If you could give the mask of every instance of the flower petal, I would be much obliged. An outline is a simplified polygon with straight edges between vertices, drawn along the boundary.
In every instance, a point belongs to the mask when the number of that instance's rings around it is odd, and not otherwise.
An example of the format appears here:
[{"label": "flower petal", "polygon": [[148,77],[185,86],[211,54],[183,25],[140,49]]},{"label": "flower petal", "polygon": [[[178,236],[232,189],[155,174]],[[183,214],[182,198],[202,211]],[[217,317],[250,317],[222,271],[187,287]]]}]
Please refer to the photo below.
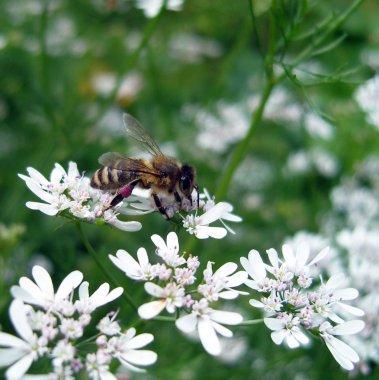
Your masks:
[{"label": "flower petal", "polygon": [[49,299],[53,299],[54,295],[54,289],[52,281],[50,276],[46,269],[41,266],[37,265],[35,265],[32,269],[32,274],[35,281],[45,296]]},{"label": "flower petal", "polygon": [[331,334],[336,335],[350,335],[355,334],[363,330],[365,326],[365,323],[361,320],[351,320],[335,326],[332,329],[333,333]]},{"label": "flower petal", "polygon": [[232,325],[236,325],[242,322],[243,318],[239,313],[226,311],[214,310],[209,314],[211,319],[215,321],[223,324]]},{"label": "flower petal", "polygon": [[22,358],[18,361],[6,371],[6,378],[10,380],[17,379],[21,379],[23,376],[27,371],[31,365],[33,361],[33,357],[32,354],[28,354]]},{"label": "flower petal", "polygon": [[32,339],[33,333],[28,321],[26,314],[25,306],[21,300],[16,299],[12,302],[10,306],[9,311],[10,318],[15,329],[20,336],[28,342]]},{"label": "flower petal", "polygon": [[214,329],[211,321],[207,319],[200,318],[198,322],[198,331],[201,342],[204,348],[209,354],[217,356],[221,353],[221,345],[216,333]]},{"label": "flower petal", "polygon": [[138,313],[141,318],[146,319],[151,319],[158,315],[165,307],[166,305],[166,301],[164,300],[160,300],[158,301],[154,301],[141,305],[138,309]]},{"label": "flower petal", "polygon": [[138,349],[143,347],[147,345],[153,341],[154,340],[154,336],[152,334],[148,333],[145,333],[138,335],[131,339],[127,344],[128,348],[133,349]]},{"label": "flower petal", "polygon": [[177,328],[187,334],[193,332],[197,326],[198,318],[195,313],[191,313],[191,314],[186,315],[176,320],[175,324]]},{"label": "flower petal", "polygon": [[55,299],[57,300],[61,300],[67,298],[72,291],[78,287],[81,282],[83,278],[83,274],[80,271],[76,270],[67,275],[60,285],[56,293]]},{"label": "flower petal", "polygon": [[155,363],[157,359],[157,355],[155,352],[148,350],[129,350],[125,353],[120,356],[126,361],[136,365],[150,365]]}]

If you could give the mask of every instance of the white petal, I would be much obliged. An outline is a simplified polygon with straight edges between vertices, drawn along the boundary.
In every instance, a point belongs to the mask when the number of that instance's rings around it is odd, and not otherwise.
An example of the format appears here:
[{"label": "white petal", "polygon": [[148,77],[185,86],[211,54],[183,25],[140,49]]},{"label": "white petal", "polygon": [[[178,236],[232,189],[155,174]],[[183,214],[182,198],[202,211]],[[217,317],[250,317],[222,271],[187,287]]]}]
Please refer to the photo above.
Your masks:
[{"label": "white petal", "polygon": [[167,236],[167,246],[169,249],[173,249],[176,254],[179,250],[179,246],[178,237],[176,233],[174,232],[170,232]]},{"label": "white petal", "polygon": [[100,380],[118,380],[113,374],[107,371],[100,371],[99,376],[100,376]]},{"label": "white petal", "polygon": [[285,327],[286,323],[283,319],[271,318],[264,318],[264,322],[267,327],[271,330],[275,331],[283,329]]},{"label": "white petal", "polygon": [[15,349],[24,351],[23,352],[23,356],[25,353],[25,349],[26,351],[29,349],[29,345],[23,340],[17,337],[7,333],[1,332],[0,333],[0,346],[9,347],[15,348]]},{"label": "white petal", "polygon": [[141,248],[138,249],[137,254],[138,260],[141,267],[144,267],[148,265],[149,263],[149,259],[147,254],[146,249],[141,247]]},{"label": "white petal", "polygon": [[97,306],[98,307],[113,301],[114,300],[119,297],[120,297],[124,290],[122,287],[118,287],[114,289],[108,294],[108,295],[101,300],[98,301]]},{"label": "white petal", "polygon": [[209,237],[211,237],[217,239],[221,239],[225,237],[227,233],[227,231],[225,228],[221,227],[198,226],[197,226],[197,228],[195,232],[195,236],[199,239],[205,239]]},{"label": "white petal", "polygon": [[131,350],[126,353],[121,355],[122,358],[127,361],[135,365],[150,365],[156,362],[157,358],[157,354],[155,352],[148,350]]},{"label": "white petal", "polygon": [[[226,291],[222,291],[218,293],[218,296],[223,299],[229,299],[227,300],[235,299],[241,294],[237,291],[233,290],[228,290]],[[249,293],[244,293],[247,294]]]},{"label": "white petal", "polygon": [[342,303],[339,303],[338,306],[351,314],[355,316],[361,317],[365,315],[365,313],[363,310],[353,306]]},{"label": "white petal", "polygon": [[84,281],[79,287],[78,291],[79,295],[79,299],[82,300],[88,300],[89,298],[89,283],[86,281]]},{"label": "white petal", "polygon": [[227,287],[232,288],[242,285],[247,280],[248,274],[244,271],[240,271],[228,277],[227,282]]},{"label": "white petal", "polygon": [[8,366],[18,360],[25,355],[25,351],[17,348],[8,348],[4,349],[0,349],[0,367]]},{"label": "white petal", "polygon": [[299,270],[304,267],[309,257],[310,251],[308,244],[304,243],[300,243],[296,248],[295,258],[296,262],[296,270]]},{"label": "white petal", "polygon": [[123,250],[119,250],[115,253],[117,257],[110,255],[109,256],[110,259],[113,263],[116,266],[124,272],[128,277],[135,278],[139,278],[140,276],[140,266],[136,260],[127,252]]},{"label": "white petal", "polygon": [[226,277],[232,274],[237,269],[238,265],[232,262],[229,262],[224,264],[214,273],[215,278],[217,276],[224,278],[222,277]]},{"label": "white petal", "polygon": [[158,298],[162,297],[163,291],[162,287],[161,287],[158,285],[151,282],[148,282],[144,284],[145,291],[149,294],[153,296]]},{"label": "white petal", "polygon": [[33,361],[33,357],[32,354],[30,354],[25,356],[17,362],[6,371],[6,378],[9,380],[21,379],[22,377],[27,371],[31,365]]},{"label": "white petal", "polygon": [[343,289],[338,289],[333,292],[333,295],[339,300],[352,300],[356,299],[359,295],[359,293],[357,289],[353,288],[345,288]]},{"label": "white petal", "polygon": [[142,228],[142,224],[136,221],[122,221],[116,218],[113,219],[106,222],[123,231],[129,232],[133,232],[138,231]]},{"label": "white petal", "polygon": [[232,325],[236,325],[242,322],[243,321],[243,317],[238,313],[226,311],[220,311],[217,310],[213,311],[209,314],[211,319],[215,321],[223,324]]},{"label": "white petal", "polygon": [[141,318],[146,319],[151,319],[158,315],[165,307],[166,305],[166,301],[162,300],[158,300],[160,301],[154,301],[141,305],[138,309],[138,313]]},{"label": "white petal", "polygon": [[197,325],[198,319],[198,317],[193,313],[186,315],[177,319],[175,323],[176,327],[185,333],[190,333],[194,331]]},{"label": "white petal", "polygon": [[355,334],[361,331],[362,331],[365,326],[365,323],[361,320],[351,320],[335,326],[332,329],[332,334],[335,335],[348,335]]},{"label": "white petal", "polygon": [[218,323],[213,321],[212,324],[216,332],[221,335],[228,338],[231,338],[233,335],[232,331],[222,325]]},{"label": "white petal", "polygon": [[308,337],[299,329],[301,328],[295,327],[290,331],[296,340],[304,345],[307,345],[310,341]]},{"label": "white petal", "polygon": [[38,184],[33,180],[30,178],[20,174],[19,177],[22,178],[29,189],[30,190],[42,200],[48,203],[52,203],[53,199],[53,196],[48,192],[42,189],[39,184]]},{"label": "white petal", "polygon": [[35,281],[45,296],[49,299],[53,299],[54,295],[54,289],[52,281],[50,276],[46,269],[41,266],[37,265],[35,265],[32,269],[32,274]]},{"label": "white petal", "polygon": [[251,250],[248,255],[250,266],[249,268],[251,272],[247,273],[256,281],[260,283],[261,282],[265,279],[266,275],[266,270],[262,259],[258,251],[254,250]]},{"label": "white petal", "polygon": [[286,337],[288,333],[287,330],[281,329],[280,330],[274,331],[271,333],[271,337],[274,343],[278,345],[282,344],[283,341]]},{"label": "white petal", "polygon": [[50,182],[54,184],[56,184],[60,183],[63,177],[66,176],[66,172],[62,166],[58,163],[55,163],[55,166],[50,175]]},{"label": "white petal", "polygon": [[329,247],[325,247],[327,248],[322,249],[309,264],[309,266],[313,265],[325,258],[329,253],[330,251]]},{"label": "white petal", "polygon": [[[297,348],[301,345],[300,344],[291,333],[287,333],[286,336],[285,340],[288,347],[292,349]],[[279,332],[275,332],[271,334],[278,333]]]},{"label": "white petal", "polygon": [[282,246],[282,250],[283,256],[290,270],[294,270],[295,269],[295,265],[296,263],[295,258],[292,247],[287,244],[285,244]]},{"label": "white petal", "polygon": [[330,351],[333,355],[337,362],[344,368],[351,371],[354,367],[352,363],[355,363],[359,361],[359,357],[357,353],[349,346],[344,342],[332,336],[329,336],[329,339],[326,339],[325,342]]},{"label": "white petal", "polygon": [[48,204],[37,202],[32,202],[28,201],[27,203],[26,201],[26,207],[30,208],[29,209],[41,211],[43,213],[50,216],[55,216],[58,212],[59,211],[56,207],[51,205],[52,204]]},{"label": "white petal", "polygon": [[167,248],[166,244],[162,237],[156,234],[155,234],[151,236],[151,239],[155,245],[159,250],[165,251]]},{"label": "white petal", "polygon": [[268,254],[269,260],[272,266],[276,268],[279,266],[278,254],[276,250],[272,248],[266,251]]},{"label": "white petal", "polygon": [[326,286],[333,289],[341,287],[344,283],[346,279],[345,275],[342,273],[338,273],[328,278],[330,279],[326,282]]},{"label": "white petal", "polygon": [[224,212],[227,211],[224,203],[221,202],[216,204],[216,205],[199,217],[200,224],[203,225],[208,225],[221,218]]},{"label": "white petal", "polygon": [[131,339],[127,344],[128,348],[133,349],[138,349],[143,347],[147,345],[153,341],[154,340],[154,336],[152,334],[148,333],[143,333]]},{"label": "white petal", "polygon": [[21,300],[29,304],[39,305],[43,306],[44,302],[41,303],[41,300],[38,300],[34,297],[27,291],[19,286],[12,286],[10,290],[11,293],[13,297]]},{"label": "white petal", "polygon": [[81,282],[83,278],[83,274],[79,271],[77,270],[72,272],[68,275],[66,277],[62,282],[57,291],[56,296],[55,295],[56,300],[61,300],[66,298],[72,291],[78,287]]},{"label": "white petal", "polygon": [[38,183],[42,185],[47,186],[49,183],[49,181],[38,171],[32,167],[27,167],[27,169],[26,169],[30,177]]},{"label": "white petal", "polygon": [[95,305],[98,305],[104,298],[108,295],[110,287],[108,283],[102,283],[104,284],[100,285],[98,289],[92,294],[90,298],[91,302]]},{"label": "white petal", "polygon": [[221,347],[219,339],[216,333],[210,320],[205,320],[207,319],[200,318],[198,322],[198,331],[201,342],[204,348],[209,354],[214,355],[219,355],[221,352]]},{"label": "white petal", "polygon": [[250,299],[249,302],[251,306],[258,308],[263,308],[265,305],[261,302],[257,300],[253,299]]},{"label": "white petal", "polygon": [[32,337],[34,335],[27,319],[25,306],[21,300],[16,299],[12,302],[10,306],[9,311],[10,318],[18,334],[24,339],[29,343]]}]

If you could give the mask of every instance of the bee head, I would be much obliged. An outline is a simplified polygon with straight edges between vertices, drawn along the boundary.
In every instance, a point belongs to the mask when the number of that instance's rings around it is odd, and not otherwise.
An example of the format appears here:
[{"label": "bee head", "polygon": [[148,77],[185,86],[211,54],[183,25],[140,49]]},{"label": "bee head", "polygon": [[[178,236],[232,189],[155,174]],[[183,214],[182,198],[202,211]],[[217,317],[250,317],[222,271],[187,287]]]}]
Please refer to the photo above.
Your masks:
[{"label": "bee head", "polygon": [[179,183],[179,187],[182,193],[189,199],[191,196],[192,192],[194,188],[195,174],[195,169],[191,166],[184,164],[181,169],[181,175]]}]

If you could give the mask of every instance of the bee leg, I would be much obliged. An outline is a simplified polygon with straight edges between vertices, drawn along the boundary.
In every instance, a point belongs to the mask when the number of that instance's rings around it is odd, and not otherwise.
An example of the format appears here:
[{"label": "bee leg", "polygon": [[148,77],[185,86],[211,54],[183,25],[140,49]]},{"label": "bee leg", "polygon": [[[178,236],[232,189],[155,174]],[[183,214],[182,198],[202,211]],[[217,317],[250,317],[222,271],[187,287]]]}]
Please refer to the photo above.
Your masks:
[{"label": "bee leg", "polygon": [[137,185],[138,181],[138,180],[129,183],[118,190],[118,194],[113,198],[107,210],[115,206],[121,202],[126,198],[130,196],[135,186]]},{"label": "bee leg", "polygon": [[198,185],[195,185],[194,188],[196,190],[197,194],[197,210],[199,207],[199,194]]},{"label": "bee leg", "polygon": [[181,205],[182,199],[178,192],[176,191],[174,191],[174,195],[176,202],[180,205]]},{"label": "bee leg", "polygon": [[168,215],[159,198],[157,194],[153,192],[152,195],[156,206],[161,214],[163,214],[166,218],[168,220],[170,219]]}]

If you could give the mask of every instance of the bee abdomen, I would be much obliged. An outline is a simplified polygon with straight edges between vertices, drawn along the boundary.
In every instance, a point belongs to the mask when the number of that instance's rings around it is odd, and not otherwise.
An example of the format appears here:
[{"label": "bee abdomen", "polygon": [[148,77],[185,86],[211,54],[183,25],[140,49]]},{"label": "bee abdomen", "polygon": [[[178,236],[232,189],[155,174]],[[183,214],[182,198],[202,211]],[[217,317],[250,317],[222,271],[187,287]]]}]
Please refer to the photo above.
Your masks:
[{"label": "bee abdomen", "polygon": [[121,170],[115,169],[105,166],[97,170],[92,177],[90,185],[94,188],[105,190],[112,190],[117,189],[121,187],[130,182],[137,177],[131,173]]}]

